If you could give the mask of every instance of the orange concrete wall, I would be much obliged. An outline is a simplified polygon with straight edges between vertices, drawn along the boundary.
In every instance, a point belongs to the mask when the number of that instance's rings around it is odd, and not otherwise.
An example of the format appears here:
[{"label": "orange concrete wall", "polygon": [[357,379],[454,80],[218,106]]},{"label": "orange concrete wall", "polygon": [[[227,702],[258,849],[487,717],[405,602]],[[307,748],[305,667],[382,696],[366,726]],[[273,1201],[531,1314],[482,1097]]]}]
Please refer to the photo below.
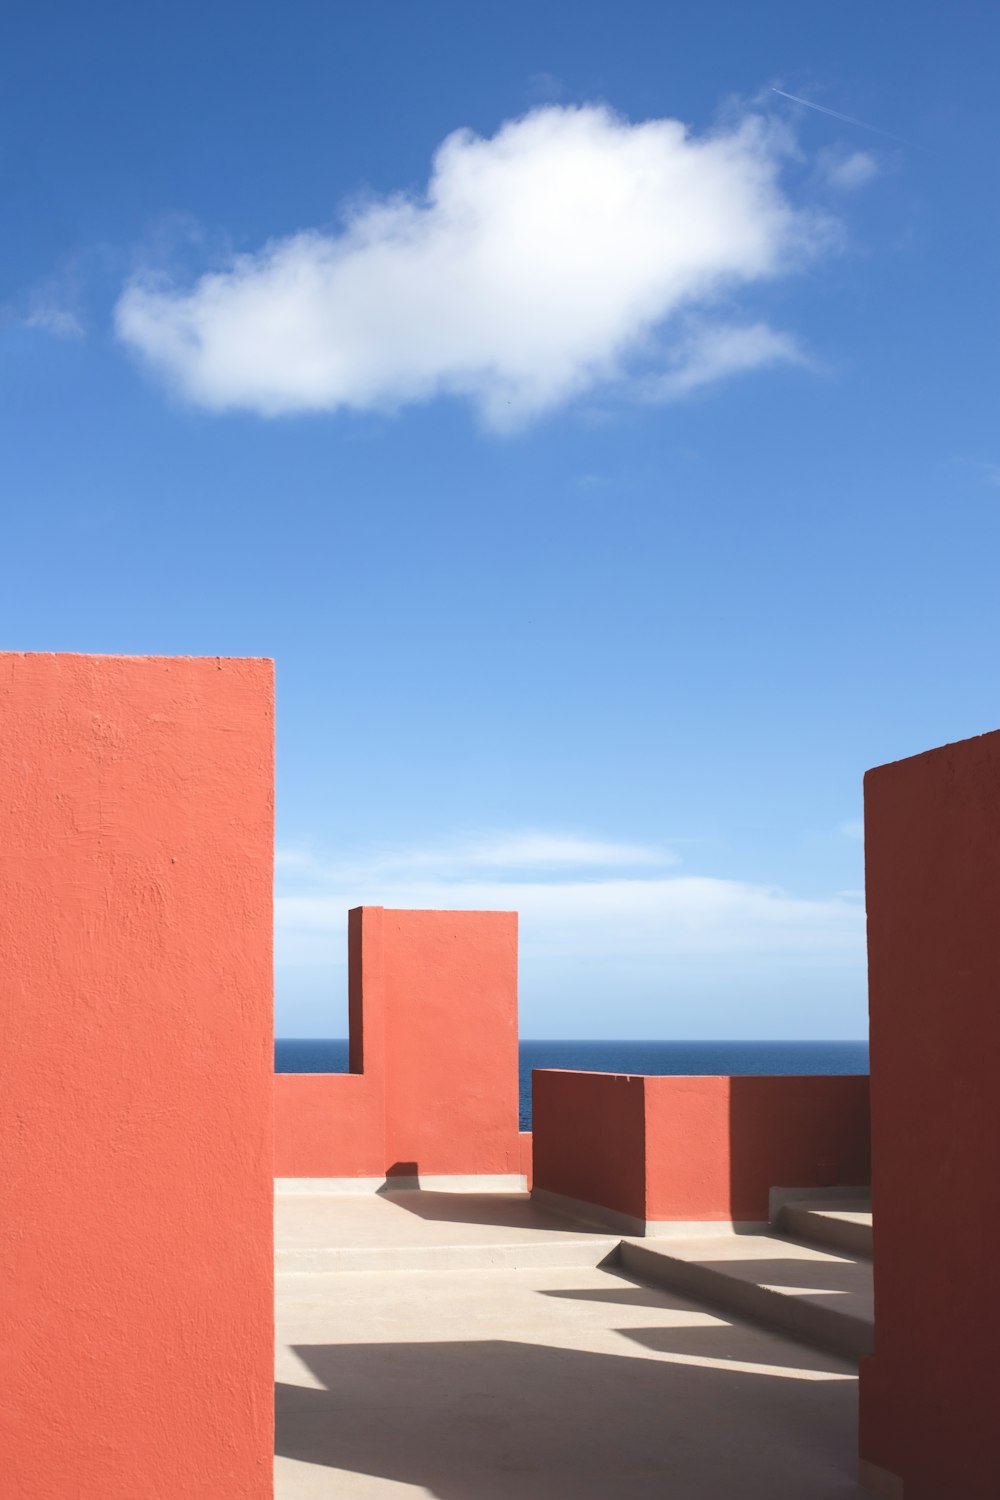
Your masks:
[{"label": "orange concrete wall", "polygon": [[276,1075],[276,1175],[281,1178],[517,1174],[520,1170],[517,1033],[517,921],[515,913],[406,911],[360,908],[350,914],[349,942],[352,1075]]},{"label": "orange concrete wall", "polygon": [[517,1009],[517,916],[510,912],[386,911],[384,915],[385,1052],[386,1084],[386,1169],[435,1174],[515,1174],[519,1171]]},{"label": "orange concrete wall", "polygon": [[532,1186],[533,1176],[532,1145],[532,1132],[519,1132],[519,1153],[520,1173],[525,1179],[526,1188],[530,1190]]},{"label": "orange concrete wall", "polygon": [[610,1209],[641,1220],[646,1218],[645,1157],[645,1078],[563,1070],[534,1070],[532,1076],[532,1139],[534,1188]]},{"label": "orange concrete wall", "polygon": [[275,1074],[275,1175],[279,1178],[382,1177],[385,1172],[384,952],[382,908],[356,908],[348,914],[350,1072],[346,1074]]},{"label": "orange concrete wall", "polygon": [[650,1077],[645,1080],[646,1131],[647,1218],[655,1221],[766,1220],[771,1187],[862,1186],[870,1181],[869,1093],[867,1076],[818,1076]]},{"label": "orange concrete wall", "polygon": [[272,1155],[272,668],[268,662],[4,654],[0,658],[0,1378],[0,1491],[7,1500],[261,1500],[271,1495],[273,1310]]},{"label": "orange concrete wall", "polygon": [[276,1074],[274,1078],[275,1096],[275,1177],[284,1178],[382,1177],[385,1172],[384,1108],[381,1090],[373,1087],[369,1079],[351,1074]]},{"label": "orange concrete wall", "polygon": [[870,771],[864,785],[870,993],[876,1334],[874,1356],[861,1367],[861,1457],[905,1481],[905,1500],[985,1500],[1000,1495],[1000,1450],[997,1443],[997,1246],[1000,1241],[1000,1092],[997,1079],[1000,1015],[1000,733],[992,733]]},{"label": "orange concrete wall", "polygon": [[766,1220],[771,1187],[856,1186],[870,1181],[868,1082],[867,1077],[626,1077],[579,1072],[538,1070],[533,1075],[533,1144],[535,1186],[648,1221]]}]

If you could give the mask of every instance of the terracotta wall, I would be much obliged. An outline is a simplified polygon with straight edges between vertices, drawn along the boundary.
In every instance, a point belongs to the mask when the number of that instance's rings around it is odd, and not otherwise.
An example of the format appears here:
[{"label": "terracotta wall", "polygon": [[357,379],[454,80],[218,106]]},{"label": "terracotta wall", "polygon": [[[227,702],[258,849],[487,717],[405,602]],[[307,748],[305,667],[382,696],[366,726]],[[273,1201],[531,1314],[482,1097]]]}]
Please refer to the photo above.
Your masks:
[{"label": "terracotta wall", "polygon": [[346,1074],[275,1074],[274,1079],[275,1103],[275,1175],[279,1178],[384,1178],[386,1165],[385,1125],[384,968],[383,914],[382,908],[356,908],[348,916],[350,1072]]},{"label": "terracotta wall", "polygon": [[365,907],[351,913],[349,931],[351,1057],[352,1075],[276,1075],[276,1174],[279,1178],[412,1176],[517,1175],[519,1171],[517,1020],[517,919],[515,913],[483,912],[396,911]]},{"label": "terracotta wall", "polygon": [[857,1186],[870,1182],[869,1084],[866,1076],[818,1076],[650,1077],[645,1081],[646,1125],[647,1219],[655,1221],[686,1220],[762,1221],[768,1218],[769,1191],[775,1187]]},{"label": "terracotta wall", "polygon": [[1000,733],[992,733],[870,771],[865,782],[866,879],[868,912],[874,1181],[875,1353],[862,1367],[861,1457],[905,1481],[905,1500],[939,1500],[943,1495],[982,1500],[1000,1495],[1000,1456],[995,1433],[998,1404],[996,1260],[1000,1231],[1000,1089],[997,1082],[1000,1018]]},{"label": "terracotta wall", "polygon": [[532,1188],[533,1172],[533,1142],[532,1133],[521,1131],[519,1135],[519,1155],[520,1171],[525,1180],[525,1185],[528,1190]]},{"label": "terracotta wall", "polygon": [[864,1077],[633,1077],[541,1070],[533,1074],[534,1187],[626,1215],[640,1222],[766,1220],[771,1187],[855,1186],[869,1182],[868,1080]]},{"label": "terracotta wall", "polygon": [[645,1078],[609,1074],[555,1070],[534,1070],[532,1074],[532,1126],[533,1188],[613,1210],[637,1219],[645,1219]]},{"label": "terracotta wall", "polygon": [[273,1238],[272,1233],[272,670],[269,662],[4,654],[0,659],[0,1470],[3,1500],[218,1500],[222,1495],[261,1500],[272,1493]]}]

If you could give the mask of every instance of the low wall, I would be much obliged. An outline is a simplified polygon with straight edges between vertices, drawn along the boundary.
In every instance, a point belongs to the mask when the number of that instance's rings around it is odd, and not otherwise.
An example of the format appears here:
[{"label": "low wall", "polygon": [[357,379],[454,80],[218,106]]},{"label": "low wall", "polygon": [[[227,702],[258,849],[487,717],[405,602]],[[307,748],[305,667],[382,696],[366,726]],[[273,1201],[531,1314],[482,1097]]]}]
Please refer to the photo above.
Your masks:
[{"label": "low wall", "polygon": [[386,1168],[383,1097],[362,1074],[276,1074],[274,1079],[275,1101],[275,1175],[277,1179],[294,1178],[323,1179],[350,1178],[384,1180]]},{"label": "low wall", "polygon": [[538,1070],[533,1075],[534,1190],[539,1199],[550,1195],[580,1207],[590,1205],[601,1218],[626,1232],[642,1234],[681,1223],[760,1222],[768,1220],[770,1190],[864,1185],[871,1181],[867,1076],[773,1077],[646,1077]]},{"label": "low wall", "polygon": [[517,982],[517,914],[496,912],[399,911],[370,907],[356,909],[349,916],[350,1073],[337,1075],[275,1075],[276,1178],[283,1183],[380,1187],[386,1180],[435,1186],[463,1186],[465,1178],[489,1186],[518,1187],[523,1179],[518,1125]]},{"label": "low wall", "polygon": [[768,1219],[770,1189],[867,1185],[870,1181],[869,1079],[863,1075],[777,1076],[744,1076],[645,1079],[647,1220],[760,1222]]},{"label": "low wall", "polygon": [[645,1149],[645,1078],[612,1074],[534,1069],[532,1076],[532,1122],[533,1194],[541,1199],[550,1194],[578,1205],[589,1205],[624,1216],[631,1222],[621,1227],[634,1229],[646,1220]]}]

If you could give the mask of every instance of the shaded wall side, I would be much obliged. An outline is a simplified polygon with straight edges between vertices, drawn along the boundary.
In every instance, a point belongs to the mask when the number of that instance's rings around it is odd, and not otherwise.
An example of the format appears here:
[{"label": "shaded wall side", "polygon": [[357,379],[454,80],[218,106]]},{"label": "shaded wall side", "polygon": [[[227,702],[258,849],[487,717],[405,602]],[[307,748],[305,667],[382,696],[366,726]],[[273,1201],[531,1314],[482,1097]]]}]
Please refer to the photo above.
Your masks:
[{"label": "shaded wall side", "polygon": [[0,657],[0,1030],[3,1067],[0,1113],[0,1332],[0,1462],[5,1500],[216,1500],[223,1494],[262,1500],[271,1495],[273,1314],[273,1044],[271,962],[273,855],[273,686],[270,662],[109,658],[9,654]]},{"label": "shaded wall side", "polygon": [[813,1188],[867,1186],[871,1180],[869,1080],[865,1075],[737,1077],[729,1081],[729,1212],[734,1221],[767,1219],[770,1188]]},{"label": "shaded wall side", "polygon": [[995,1441],[996,1389],[995,1247],[1000,1233],[1000,1108],[997,1103],[996,1058],[1000,1034],[1000,935],[1000,734],[994,733],[876,769],[865,778],[865,806],[871,1044],[876,1335],[874,1356],[861,1367],[861,1456],[905,1480],[907,1500],[962,1494],[972,1500],[1000,1493],[1000,1462]]},{"label": "shaded wall side", "polygon": [[386,1122],[386,1170],[427,1174],[516,1174],[519,1170],[517,1012],[517,916],[513,912],[384,911]]},{"label": "shaded wall side", "polygon": [[641,1077],[557,1070],[534,1070],[532,1076],[533,1187],[646,1220],[644,1087],[648,1081]]}]

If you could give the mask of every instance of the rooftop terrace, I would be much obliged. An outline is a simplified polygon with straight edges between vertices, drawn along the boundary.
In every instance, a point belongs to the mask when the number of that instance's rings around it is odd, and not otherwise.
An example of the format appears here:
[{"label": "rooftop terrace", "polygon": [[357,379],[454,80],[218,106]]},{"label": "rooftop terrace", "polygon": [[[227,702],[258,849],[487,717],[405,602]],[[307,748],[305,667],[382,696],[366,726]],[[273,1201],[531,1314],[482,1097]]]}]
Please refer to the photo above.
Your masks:
[{"label": "rooftop terrace", "polygon": [[[854,1314],[870,1318],[870,1269],[862,1257],[774,1237],[722,1234],[710,1239],[626,1240],[540,1209],[525,1194],[406,1192],[389,1195],[277,1194],[277,1378],[276,1495],[279,1500],[379,1500],[390,1496],[427,1495],[453,1500],[601,1500],[620,1495],[642,1500],[838,1500],[857,1495],[856,1361],[823,1346],[806,1316],[795,1340],[749,1319],[794,1322],[805,1300],[851,1303]],[[772,1299],[789,1304],[776,1319],[773,1309],[745,1305],[741,1317],[722,1310],[725,1285],[710,1302],[690,1300],[668,1284],[690,1254],[725,1265],[737,1287],[762,1269],[764,1248]],[[622,1259],[635,1248],[658,1259],[639,1274]],[[865,1212],[856,1206],[843,1212],[854,1221]],[[824,1216],[839,1220],[840,1208],[826,1206]]]}]

